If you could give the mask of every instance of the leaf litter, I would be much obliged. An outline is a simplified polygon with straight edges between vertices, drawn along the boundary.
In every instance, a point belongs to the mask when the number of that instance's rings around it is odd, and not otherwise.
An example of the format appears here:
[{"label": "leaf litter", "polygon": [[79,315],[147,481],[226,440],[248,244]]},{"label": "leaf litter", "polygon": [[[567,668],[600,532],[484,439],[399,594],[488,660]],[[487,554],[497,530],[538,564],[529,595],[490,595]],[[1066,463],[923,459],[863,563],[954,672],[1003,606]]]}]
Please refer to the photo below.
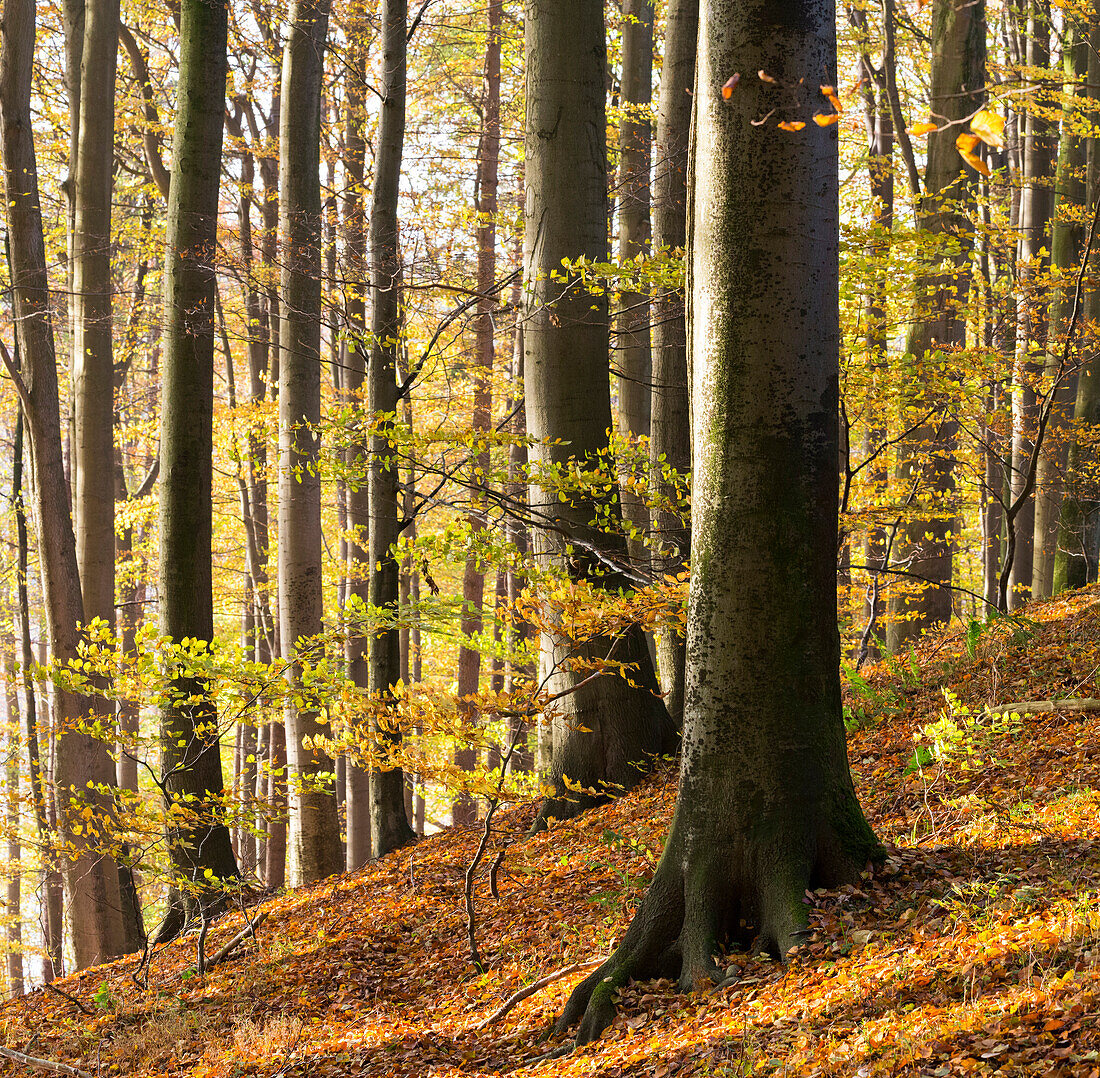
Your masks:
[{"label": "leaf litter", "polygon": [[[195,976],[193,938],[157,950],[144,989],[131,978],[133,958],[81,972],[58,985],[80,1001],[108,1001],[102,1013],[86,1016],[61,994],[40,991],[0,1006],[0,1043],[105,1075],[288,1078],[292,1076],[522,1076],[821,1075],[841,1076],[1023,1074],[1100,1078],[1100,711],[1036,713],[992,729],[977,756],[936,760],[911,768],[915,736],[944,712],[945,689],[973,712],[1018,700],[1100,697],[1100,591],[1094,586],[1028,609],[1026,619],[962,628],[926,638],[911,656],[883,660],[861,674],[861,725],[848,738],[856,789],[889,857],[856,885],[806,894],[813,935],[784,965],[735,952],[724,960],[738,980],[715,993],[683,996],[669,980],[632,984],[622,993],[619,1017],[598,1042],[552,1060],[541,1038],[583,971],[559,980],[519,1003],[494,1026],[478,1028],[510,994],[551,971],[607,952],[622,934],[656,864],[675,799],[675,769],[667,767],[630,796],[530,838],[531,806],[501,815],[491,855],[508,846],[493,899],[486,876],[477,888],[478,939],[488,971],[474,973],[466,945],[462,876],[480,837],[477,830],[439,833],[357,872],[262,902],[269,919],[226,963]],[[240,910],[211,928],[206,946],[214,951],[244,927]],[[0,1074],[27,1073],[5,1061]]]}]

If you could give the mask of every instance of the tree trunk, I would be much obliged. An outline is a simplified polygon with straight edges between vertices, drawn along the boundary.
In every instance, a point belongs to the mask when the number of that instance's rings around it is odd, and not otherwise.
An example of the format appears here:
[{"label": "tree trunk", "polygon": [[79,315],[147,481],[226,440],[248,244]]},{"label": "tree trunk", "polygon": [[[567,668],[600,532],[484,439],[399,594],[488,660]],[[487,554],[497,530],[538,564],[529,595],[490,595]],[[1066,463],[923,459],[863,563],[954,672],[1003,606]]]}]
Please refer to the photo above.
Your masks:
[{"label": "tree trunk", "polygon": [[[1027,482],[1034,442],[1037,413],[1036,384],[1046,349],[1047,331],[1046,295],[1049,284],[1050,255],[1048,233],[1056,191],[1050,184],[1056,149],[1052,123],[1036,111],[1036,106],[1048,104],[1035,99],[1024,116],[1023,169],[1019,230],[1020,239],[1016,290],[1018,333],[1012,405],[1013,429],[1010,493],[1014,502]],[[1033,596],[1035,499],[1031,496],[1024,501],[1014,519],[1015,547],[1009,582],[1008,603],[1010,610],[1026,604]],[[1050,60],[1050,8],[1048,0],[1028,0],[1026,61],[1029,69],[1048,69]]]},{"label": "tree trunk", "polygon": [[7,730],[7,762],[5,778],[7,846],[6,853],[9,869],[6,891],[6,947],[7,985],[9,999],[21,996],[24,990],[21,889],[21,832],[19,744],[20,718],[14,655],[14,637],[9,635],[5,638],[4,672]]},{"label": "tree trunk", "polygon": [[[353,50],[348,68],[346,102],[344,229],[346,345],[345,350],[345,396],[350,406],[362,408],[368,349],[365,298],[370,281],[366,255],[366,223],[364,205],[364,184],[367,145],[365,136],[367,67],[366,25],[352,27]],[[347,631],[346,659],[349,679],[365,693],[369,690],[369,641],[364,624],[370,598],[369,528],[370,524],[369,484],[370,448],[364,438],[347,449],[347,471],[354,479],[345,492],[348,544],[346,613]],[[351,872],[364,866],[371,856],[370,788],[368,771],[349,755],[346,765],[346,869]]]},{"label": "tree trunk", "polygon": [[[17,348],[22,367],[21,388],[34,472],[34,508],[51,660],[62,664],[76,658],[83,612],[69,489],[64,472],[56,364],[30,104],[31,82],[35,48],[35,5],[24,0],[9,0],[4,9],[0,58],[0,124],[3,134],[3,161]],[[114,767],[104,742],[77,729],[78,720],[90,710],[90,702],[54,686],[52,690],[58,733],[54,776],[60,832],[67,849],[61,859],[65,881],[67,925],[77,969],[117,956],[123,948],[117,869],[98,849],[84,827],[83,808],[89,806],[108,830],[112,807],[110,795],[98,792],[113,785]]]},{"label": "tree trunk", "polygon": [[[477,251],[477,282],[478,296],[473,372],[474,390],[472,422],[475,444],[471,462],[470,494],[472,506],[469,521],[476,549],[486,525],[483,489],[490,464],[487,434],[491,426],[491,384],[494,355],[495,316],[498,304],[493,289],[496,273],[496,217],[498,210],[498,181],[500,142],[501,29],[503,17],[503,0],[490,0],[484,71],[483,122],[478,156]],[[467,556],[463,579],[463,595],[457,677],[457,696],[467,722],[473,727],[478,718],[467,699],[478,692],[482,650],[473,638],[483,630],[484,575],[478,553]],[[474,798],[462,792],[452,806],[452,822],[456,825],[469,825],[476,821],[477,807]],[[478,755],[476,741],[455,751],[455,766],[469,773],[476,768]]]},{"label": "tree trunk", "polygon": [[[1053,381],[1054,402],[1037,463],[1035,505],[1032,596],[1043,600],[1053,595],[1055,562],[1070,436],[1070,426],[1078,378],[1062,365],[1077,275],[1085,241],[1085,230],[1080,218],[1085,202],[1086,139],[1073,129],[1079,112],[1072,104],[1064,108],[1054,188],[1055,198],[1051,243],[1052,293],[1049,310],[1049,337],[1045,365],[1047,378]],[[1066,84],[1063,91],[1074,96],[1084,96],[1081,86],[1087,78],[1088,37],[1073,25],[1067,25],[1063,44]]]},{"label": "tree trunk", "polygon": [[[527,423],[536,472],[573,467],[601,467],[598,455],[606,452],[611,419],[608,367],[609,326],[606,297],[592,295],[577,282],[551,279],[561,275],[563,260],[582,256],[602,263],[608,259],[605,118],[606,52],[602,7],[596,0],[564,0],[552,6],[528,0],[525,30],[528,87],[525,152],[526,201],[524,255],[525,300],[524,363]],[[633,626],[614,641],[603,636],[578,647],[562,633],[545,633],[542,645],[547,690],[558,698],[552,715],[553,751],[547,779],[557,792],[543,804],[539,819],[570,817],[596,801],[634,785],[646,770],[646,761],[675,747],[676,730],[661,700],[644,632]],[[632,586],[624,541],[593,526],[596,515],[605,511],[613,528],[622,518],[612,494],[600,507],[587,494],[560,501],[556,491],[533,484],[530,491],[532,516],[543,523],[536,533],[536,554],[542,563],[610,589]],[[591,680],[574,666],[578,650],[581,661],[613,660],[630,665],[632,683],[614,674]],[[598,793],[570,793],[567,781]]]},{"label": "tree trunk", "polygon": [[[369,487],[370,520],[369,561],[371,566],[370,601],[375,610],[399,613],[399,566],[394,549],[399,533],[399,466],[391,431],[396,418],[397,398],[396,370],[403,330],[400,303],[401,271],[398,222],[399,187],[405,133],[407,0],[383,0],[380,14],[383,60],[382,104],[377,136],[369,238],[372,288],[370,373],[368,379],[368,407],[377,419],[377,432],[372,436]],[[377,858],[411,841],[414,836],[405,813],[403,769],[388,757],[399,747],[401,732],[377,727],[374,733],[381,762],[370,774],[372,853]],[[396,623],[374,630],[369,644],[371,690],[380,700],[390,693],[400,673],[399,634]]]},{"label": "tree trunk", "polygon": [[932,414],[899,445],[899,478],[907,492],[913,491],[911,519],[900,529],[894,561],[925,583],[918,592],[896,588],[891,598],[887,643],[893,653],[931,626],[948,621],[952,614],[952,576],[954,521],[954,456],[957,425],[937,395],[925,388],[946,348],[965,346],[965,310],[973,232],[969,217],[974,202],[973,175],[957,153],[955,124],[974,112],[983,101],[985,73],[985,0],[934,0],[930,112],[942,127],[929,135],[924,194],[918,200],[918,227],[933,236],[955,238],[952,253],[944,252],[917,277],[918,311],[908,336],[906,352],[913,357],[915,386],[909,391],[908,407],[918,415]]},{"label": "tree trunk", "polygon": [[[656,543],[654,568],[657,575],[684,571],[690,546],[690,530],[684,517],[671,507],[682,500],[684,492],[674,476],[691,476],[691,445],[687,363],[687,341],[683,289],[671,289],[654,299],[650,440],[652,489],[660,504],[667,500],[672,504],[652,514]],[[699,0],[672,0],[668,6],[656,132],[657,158],[653,191],[653,244],[655,252],[686,247],[688,149],[694,81]],[[673,625],[658,635],[657,648],[661,682],[670,716],[678,728],[683,723],[684,631]]]},{"label": "tree trunk", "polygon": [[[799,0],[779,8],[762,0],[701,0],[689,276],[692,325],[693,425],[696,462],[684,741],[678,801],[666,847],[647,895],[614,955],[575,989],[556,1028],[561,1032],[580,1018],[579,1042],[596,1038],[614,1016],[614,994],[630,979],[679,974],[682,990],[700,990],[723,978],[715,962],[723,939],[744,939],[746,922],[757,933],[755,946],[781,957],[807,937],[806,889],[854,881],[879,848],[858,806],[847,762],[840,695],[836,576],[838,401],[838,200],[837,128],[809,125],[796,137],[777,128],[776,120],[808,120],[820,107],[819,84],[835,79],[835,22],[831,0]],[[778,86],[745,76],[727,101],[721,88],[732,73],[763,70]],[[761,127],[751,123],[778,106],[780,115]]]},{"label": "tree trunk", "polygon": [[305,746],[306,738],[332,736],[327,714],[296,704],[302,670],[298,656],[322,630],[321,485],[318,471],[321,367],[321,210],[319,169],[322,74],[329,13],[329,0],[295,0],[290,9],[289,29],[284,50],[281,94],[279,236],[283,264],[281,280],[282,310],[279,371],[279,532],[278,555],[280,636],[284,660],[294,660],[287,673],[291,689],[284,709],[289,776],[289,877],[293,885],[314,882],[340,871],[343,865],[335,793],[331,786],[334,763],[321,748]]},{"label": "tree trunk", "polygon": [[[1083,438],[1077,437],[1070,443],[1067,466],[1070,488],[1062,505],[1053,589],[1055,595],[1066,588],[1079,587],[1097,578],[1098,544],[1100,540],[1100,502],[1095,475],[1095,449],[1088,445],[1093,436],[1091,431]],[[1074,412],[1075,422],[1087,431],[1100,423],[1100,348],[1092,335],[1085,335],[1078,354],[1080,363]],[[1086,205],[1094,211],[1100,196],[1100,139],[1089,137],[1087,150]],[[1100,78],[1100,29],[1094,12],[1089,25],[1088,74],[1089,98],[1095,99]],[[1090,288],[1083,293],[1082,324],[1095,325],[1100,315],[1100,292]],[[1100,244],[1094,243],[1089,270],[1094,275],[1100,265]]]},{"label": "tree trunk", "polygon": [[[215,329],[215,259],[222,151],[228,15],[225,0],[183,0],[181,8],[179,99],[173,144],[165,258],[159,512],[159,630],[177,644],[189,638],[200,651],[213,640],[212,545],[213,366]],[[238,875],[223,812],[223,780],[216,710],[203,679],[177,671],[173,681],[173,695],[162,714],[162,780],[169,813],[182,807],[182,821],[169,824],[169,844],[178,895],[153,937],[157,943],[176,935],[192,916],[219,908],[227,897],[221,883]]]},{"label": "tree trunk", "polygon": [[[650,171],[652,140],[651,118],[654,11],[652,0],[622,0],[621,118],[619,132],[619,181],[618,188],[619,262],[648,259],[650,242]],[[618,433],[634,441],[650,435],[652,366],[649,294],[628,289],[622,293],[617,320],[617,341],[613,366],[617,369]],[[631,451],[619,469],[624,480],[621,486],[622,513],[627,523],[628,545],[634,572],[644,579],[649,575],[649,552],[645,541],[649,530],[649,509],[632,484],[638,463]]]}]

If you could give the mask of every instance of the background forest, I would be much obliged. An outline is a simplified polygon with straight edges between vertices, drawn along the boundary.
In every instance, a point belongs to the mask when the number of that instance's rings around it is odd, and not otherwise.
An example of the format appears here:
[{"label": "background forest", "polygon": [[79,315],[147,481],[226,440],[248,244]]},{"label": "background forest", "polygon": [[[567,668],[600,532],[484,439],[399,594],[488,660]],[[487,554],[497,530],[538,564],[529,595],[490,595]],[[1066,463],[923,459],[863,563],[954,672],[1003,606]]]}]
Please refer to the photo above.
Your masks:
[{"label": "background forest", "polygon": [[[682,714],[692,455],[684,293],[685,218],[697,6],[686,0],[605,7],[606,79],[598,91],[604,201],[577,204],[575,227],[546,266],[529,230],[535,201],[572,184],[571,162],[540,163],[519,2],[304,0],[291,5],[4,0],[0,92],[7,212],[2,305],[0,651],[4,665],[7,988],[9,993],[173,936],[253,890],[313,883],[447,825],[483,829],[499,805],[547,797],[540,819],[564,816],[638,781],[640,760],[671,753]],[[836,550],[843,670],[853,685],[867,661],[905,651],[930,627],[960,617],[976,642],[990,620],[1097,577],[1100,525],[1095,426],[1100,419],[1095,263],[1100,170],[1094,102],[1100,82],[1097,14],[1089,5],[882,0],[839,13],[837,79],[825,70],[810,114],[769,71],[728,73],[727,99],[748,79],[775,85],[776,105],[757,119],[797,141],[809,124],[835,128],[840,145],[841,511]],[[571,339],[601,355],[596,377],[583,382],[547,345],[546,296],[557,290],[611,336]],[[594,761],[588,737],[618,738],[619,758]]]}]

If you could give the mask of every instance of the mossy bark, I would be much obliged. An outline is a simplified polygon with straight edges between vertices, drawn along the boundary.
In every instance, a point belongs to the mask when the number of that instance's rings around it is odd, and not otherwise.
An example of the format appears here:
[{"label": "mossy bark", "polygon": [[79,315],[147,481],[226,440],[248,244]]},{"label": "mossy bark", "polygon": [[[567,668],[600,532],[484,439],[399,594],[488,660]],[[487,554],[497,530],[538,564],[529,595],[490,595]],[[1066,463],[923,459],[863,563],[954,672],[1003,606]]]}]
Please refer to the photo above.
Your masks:
[{"label": "mossy bark", "polygon": [[[804,0],[780,6],[760,0],[702,0],[689,255],[695,471],[684,736],[678,801],[670,834],[651,887],[616,953],[574,991],[556,1028],[561,1032],[580,1019],[579,1042],[597,1037],[614,1015],[614,992],[631,978],[678,975],[685,991],[720,981],[717,954],[723,942],[740,940],[746,922],[758,946],[782,957],[805,937],[807,923],[806,889],[852,881],[880,849],[859,808],[847,763],[840,698],[835,553],[837,519],[838,357],[837,128],[809,123],[797,133],[751,123],[776,108],[775,120],[804,121],[825,110],[817,87],[835,74],[835,14],[832,0]],[[731,73],[762,70],[777,83],[744,76],[729,100],[721,92]]]}]

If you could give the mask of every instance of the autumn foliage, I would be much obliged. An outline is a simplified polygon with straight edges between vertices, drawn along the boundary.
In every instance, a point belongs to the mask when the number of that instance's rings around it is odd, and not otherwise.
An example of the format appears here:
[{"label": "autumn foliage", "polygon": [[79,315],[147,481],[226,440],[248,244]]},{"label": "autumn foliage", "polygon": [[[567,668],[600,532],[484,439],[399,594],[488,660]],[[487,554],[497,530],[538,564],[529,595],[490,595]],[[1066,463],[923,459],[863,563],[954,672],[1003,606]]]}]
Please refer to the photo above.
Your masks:
[{"label": "autumn foliage", "polygon": [[[851,762],[861,802],[889,851],[886,863],[853,886],[808,894],[813,937],[784,965],[742,952],[725,959],[734,980],[713,994],[682,997],[666,980],[634,984],[623,993],[619,1018],[602,1040],[561,1058],[539,1060],[552,1047],[539,1040],[581,972],[548,985],[486,1028],[483,1023],[509,995],[551,970],[604,955],[624,930],[660,855],[674,797],[674,774],[667,768],[629,797],[528,838],[531,807],[500,815],[475,892],[476,934],[487,971],[474,974],[467,949],[464,878],[481,828],[440,833],[355,873],[289,895],[252,897],[209,929],[204,953],[213,954],[261,912],[268,914],[250,939],[202,976],[196,974],[196,932],[147,956],[87,970],[0,1009],[0,1043],[94,1073],[141,1076],[412,1075],[771,1075],[1025,1074],[1094,1076],[1100,1073],[1100,860],[1095,841],[1100,807],[1100,710],[1024,713],[995,722],[985,709],[1015,702],[1100,697],[1100,589],[1092,587],[1031,609],[1028,616],[928,638],[914,652],[881,662],[847,687]],[[948,720],[965,736],[943,738]],[[1,1063],[0,1073],[25,1073],[13,1063]]]}]

